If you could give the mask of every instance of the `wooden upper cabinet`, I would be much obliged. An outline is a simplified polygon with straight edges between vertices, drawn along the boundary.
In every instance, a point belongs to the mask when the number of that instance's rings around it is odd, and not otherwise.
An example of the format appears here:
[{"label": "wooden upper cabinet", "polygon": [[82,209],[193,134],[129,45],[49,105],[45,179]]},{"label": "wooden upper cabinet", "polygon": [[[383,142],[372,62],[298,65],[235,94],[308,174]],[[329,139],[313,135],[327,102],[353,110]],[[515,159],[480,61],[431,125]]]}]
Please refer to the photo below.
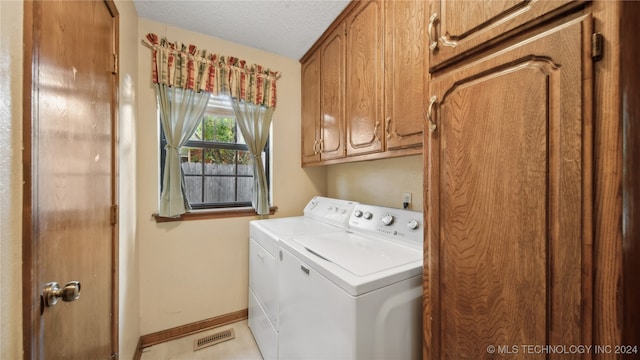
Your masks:
[{"label": "wooden upper cabinet", "polygon": [[346,20],[347,59],[346,68],[346,96],[347,156],[384,151],[383,95],[384,76],[383,49],[383,6],[381,2],[375,1],[361,1]]},{"label": "wooden upper cabinet", "polygon": [[320,50],[320,75],[321,117],[320,121],[321,125],[320,151],[322,160],[341,158],[345,156],[344,137],[345,107],[345,45],[344,24],[335,29]]},{"label": "wooden upper cabinet", "polygon": [[318,165],[419,154],[422,150],[426,63],[426,18],[428,14],[427,4],[424,0],[391,1],[359,0],[349,4],[331,27],[302,59],[302,165]]},{"label": "wooden upper cabinet", "polygon": [[385,86],[385,122],[386,150],[393,150],[415,148],[417,153],[421,153],[423,138],[423,122],[425,90],[426,54],[426,27],[428,11],[427,3],[423,1],[385,1],[385,58],[384,62]]},{"label": "wooden upper cabinet", "polygon": [[431,8],[428,23],[430,54],[430,66],[432,71],[436,70],[461,57],[484,49],[493,45],[505,37],[511,32],[519,32],[537,25],[543,21],[580,4],[583,1],[567,0],[535,1],[531,0],[493,0],[489,1],[467,0],[436,0],[431,2]]},{"label": "wooden upper cabinet", "polygon": [[301,157],[303,166],[319,164],[323,161],[344,158],[345,154],[345,132],[344,128],[345,114],[345,45],[345,27],[343,23],[336,28],[318,50],[307,57],[301,65],[302,86],[301,90],[302,98],[302,152]]},{"label": "wooden upper cabinet", "polygon": [[[429,91],[434,97],[428,112],[431,126],[425,137],[428,147],[425,163],[426,208],[424,313],[425,359],[491,359],[495,358],[560,359],[583,359],[581,354],[523,354],[522,344],[559,345],[591,344],[592,304],[592,161],[592,82],[593,76],[590,43],[592,19],[591,14],[577,13],[559,23],[545,25],[534,34],[496,52],[432,78]],[[520,354],[513,355],[513,345]]]},{"label": "wooden upper cabinet", "polygon": [[320,147],[319,140],[321,137],[321,126],[320,122],[321,118],[320,93],[320,53],[315,53],[301,66],[302,80],[303,85],[301,89],[302,97],[302,134],[301,138],[302,144],[302,166],[320,161]]}]

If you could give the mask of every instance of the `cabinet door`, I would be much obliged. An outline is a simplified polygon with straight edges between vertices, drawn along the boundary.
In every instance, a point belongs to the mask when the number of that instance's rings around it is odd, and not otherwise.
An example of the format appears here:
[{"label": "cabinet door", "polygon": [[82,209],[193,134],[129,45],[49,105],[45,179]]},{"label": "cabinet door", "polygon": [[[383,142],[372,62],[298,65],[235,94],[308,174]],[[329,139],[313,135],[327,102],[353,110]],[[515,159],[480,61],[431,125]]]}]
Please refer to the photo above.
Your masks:
[{"label": "cabinet door", "polygon": [[337,159],[345,156],[344,138],[345,104],[345,57],[346,45],[344,33],[345,29],[344,25],[337,27],[320,50],[320,69],[321,115],[320,121],[321,127],[321,136],[320,140],[321,160]]},{"label": "cabinet door", "polygon": [[425,139],[429,144],[425,169],[426,199],[425,316],[425,359],[506,359],[512,357],[532,359],[581,359],[581,354],[530,353],[524,345],[565,345],[590,344],[591,303],[592,151],[592,67],[590,55],[591,16],[582,14],[554,27],[546,27],[537,35],[444,75],[432,77],[430,92],[437,100],[429,109],[431,128]]},{"label": "cabinet door", "polygon": [[382,4],[376,1],[362,1],[346,22],[347,30],[347,68],[346,113],[347,137],[347,155],[349,156],[382,151],[384,144],[382,116],[383,64],[383,37]]},{"label": "cabinet door", "polygon": [[301,138],[302,144],[301,143],[302,152],[301,157],[303,166],[308,164],[315,163],[320,161],[320,146],[319,142],[321,130],[321,109],[320,102],[321,98],[320,89],[320,53],[317,52],[303,63],[301,72],[302,82],[301,94],[302,100]]},{"label": "cabinet door", "polygon": [[493,0],[489,1],[467,0],[441,0],[432,2],[430,29],[430,41],[437,41],[437,47],[431,50],[430,63],[432,69],[452,59],[468,53],[472,50],[480,50],[480,47],[493,45],[495,41],[508,32],[518,28],[522,30],[526,28],[525,24],[532,25],[543,20],[543,16],[551,13],[559,9],[561,11],[580,4],[583,1],[567,0],[535,1],[531,0]]},{"label": "cabinet door", "polygon": [[427,8],[426,1],[414,0],[416,1],[385,1],[385,122],[386,144],[387,150],[393,150],[414,147],[421,147],[423,139],[423,100],[425,96],[424,78],[425,66],[426,33],[425,28],[426,24]]}]

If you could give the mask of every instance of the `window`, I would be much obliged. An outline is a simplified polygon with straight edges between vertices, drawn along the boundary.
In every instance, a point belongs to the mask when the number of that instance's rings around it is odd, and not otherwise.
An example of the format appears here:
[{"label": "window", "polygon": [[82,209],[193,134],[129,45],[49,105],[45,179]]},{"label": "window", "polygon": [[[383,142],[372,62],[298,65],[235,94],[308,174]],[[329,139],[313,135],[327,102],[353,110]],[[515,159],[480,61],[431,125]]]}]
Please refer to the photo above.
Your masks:
[{"label": "window", "polygon": [[[186,191],[187,199],[193,209],[227,208],[234,207],[250,207],[253,193],[253,174],[249,150],[235,121],[235,116],[228,98],[211,96],[207,109],[203,118],[188,142],[182,147],[180,156]],[[164,169],[165,155],[164,148],[166,144],[164,133],[161,129],[160,139],[161,159],[161,180]],[[269,141],[262,154],[268,182],[269,180]]]}]

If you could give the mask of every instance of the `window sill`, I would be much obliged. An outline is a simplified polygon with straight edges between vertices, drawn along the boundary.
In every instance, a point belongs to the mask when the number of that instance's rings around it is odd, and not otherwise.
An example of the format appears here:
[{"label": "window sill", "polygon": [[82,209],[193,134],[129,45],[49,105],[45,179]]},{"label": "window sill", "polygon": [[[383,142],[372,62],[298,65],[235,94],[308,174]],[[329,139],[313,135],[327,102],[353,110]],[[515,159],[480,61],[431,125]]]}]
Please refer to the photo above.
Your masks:
[{"label": "window sill", "polygon": [[[241,208],[211,209],[212,210],[194,210],[186,213],[178,217],[163,217],[156,213],[152,215],[157,223],[181,221],[216,219],[252,216],[259,216],[252,207],[243,207]],[[273,215],[277,211],[277,207],[270,207],[269,215]]]}]

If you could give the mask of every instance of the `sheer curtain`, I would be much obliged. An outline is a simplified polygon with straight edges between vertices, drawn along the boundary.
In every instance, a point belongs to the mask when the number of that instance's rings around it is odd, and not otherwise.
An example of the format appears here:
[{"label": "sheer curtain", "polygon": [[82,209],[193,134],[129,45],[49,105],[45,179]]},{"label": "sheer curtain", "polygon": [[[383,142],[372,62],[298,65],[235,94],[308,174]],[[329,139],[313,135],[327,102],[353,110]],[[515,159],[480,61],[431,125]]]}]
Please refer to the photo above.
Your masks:
[{"label": "sheer curtain", "polygon": [[268,189],[262,154],[268,139],[272,116],[274,109],[259,105],[233,99],[232,104],[236,117],[237,123],[248,147],[251,156],[252,164],[254,185],[253,189],[252,205],[259,215],[269,214],[270,207],[268,195]]},{"label": "sheer curtain", "polygon": [[266,144],[276,103],[276,80],[279,74],[257,65],[248,66],[245,62],[234,58],[228,58],[227,64],[229,71],[229,90],[232,100],[232,104],[238,125],[251,154],[254,183],[252,205],[259,215],[269,214],[269,198],[266,173],[262,159],[262,153]]},{"label": "sheer curtain", "polygon": [[154,85],[159,106],[161,124],[167,144],[164,149],[166,153],[159,215],[165,217],[172,217],[181,215],[191,208],[187,199],[183,175],[180,160],[180,149],[193,134],[204,114],[210,96],[208,92],[196,92],[191,90],[172,87],[162,84]]},{"label": "sheer curtain", "polygon": [[263,215],[269,213],[268,189],[262,155],[268,136],[272,117],[276,103],[276,80],[281,74],[234,57],[221,56],[178,42],[170,42],[151,33],[142,40],[143,44],[152,50],[152,77],[161,114],[161,123],[167,140],[165,165],[159,215],[165,217],[178,217],[190,209],[184,189],[184,180],[179,157],[180,149],[191,136],[197,127],[198,122],[204,114],[210,95],[229,94],[231,98],[239,127],[251,154],[254,180],[254,188],[252,204],[258,214]]}]

